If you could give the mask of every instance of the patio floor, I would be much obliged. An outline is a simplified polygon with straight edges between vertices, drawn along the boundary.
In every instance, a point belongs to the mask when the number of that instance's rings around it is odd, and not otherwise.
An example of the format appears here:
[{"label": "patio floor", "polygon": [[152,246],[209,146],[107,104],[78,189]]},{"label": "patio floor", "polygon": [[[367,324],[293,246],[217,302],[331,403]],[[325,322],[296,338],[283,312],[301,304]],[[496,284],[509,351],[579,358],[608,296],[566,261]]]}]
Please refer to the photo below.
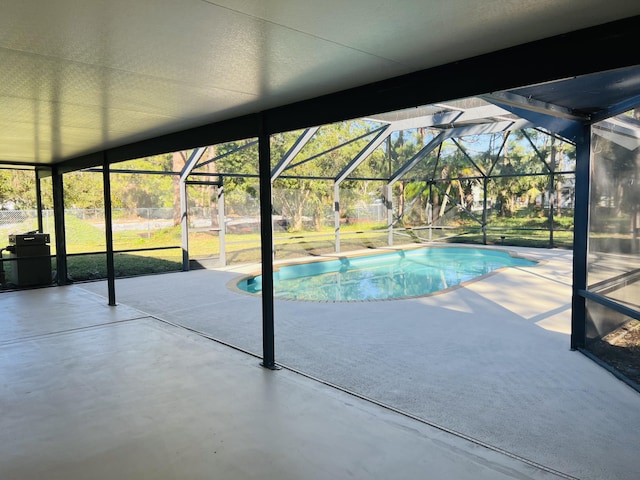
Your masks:
[{"label": "patio floor", "polygon": [[261,300],[226,288],[243,274],[238,271],[205,270],[118,280],[116,284],[118,307],[106,307],[106,282],[0,294],[0,358],[2,415],[0,419],[0,471],[2,478],[79,478],[90,469],[96,478],[186,478],[412,478],[524,478],[636,479],[640,464],[636,448],[640,439],[640,395],[583,355],[569,350],[571,252],[508,248],[544,261],[536,267],[509,269],[447,293],[416,299],[377,302],[327,303],[275,301],[276,361],[287,368],[274,372],[260,368],[261,330]]}]

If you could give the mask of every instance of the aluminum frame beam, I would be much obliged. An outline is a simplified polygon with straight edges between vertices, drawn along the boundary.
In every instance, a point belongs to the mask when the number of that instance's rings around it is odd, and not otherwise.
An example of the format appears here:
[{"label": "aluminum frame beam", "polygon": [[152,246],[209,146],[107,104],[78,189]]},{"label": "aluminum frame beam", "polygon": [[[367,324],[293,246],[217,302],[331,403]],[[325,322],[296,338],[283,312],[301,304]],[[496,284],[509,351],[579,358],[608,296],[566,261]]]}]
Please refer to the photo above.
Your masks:
[{"label": "aluminum frame beam", "polygon": [[640,122],[631,119],[621,118],[611,118],[593,125],[594,130],[596,130],[598,135],[603,137],[629,150],[634,150],[640,146]]},{"label": "aluminum frame beam", "polygon": [[384,197],[385,206],[387,211],[387,218],[388,240],[388,245],[391,246],[393,245],[393,197],[392,190],[393,184],[387,183],[383,191]]},{"label": "aluminum frame beam", "polygon": [[[455,112],[447,112],[423,116],[391,122],[387,127],[382,129],[378,133],[352,160],[334,179],[334,217],[335,239],[335,252],[340,253],[340,210],[339,187],[341,183],[347,179],[349,175],[369,157],[383,142],[389,138],[392,133],[399,131],[417,128],[428,128],[453,122],[461,116],[462,112],[457,111]],[[392,233],[390,233],[390,240],[392,243]]]},{"label": "aluminum frame beam", "polygon": [[311,128],[307,128],[298,138],[291,147],[280,160],[276,166],[271,171],[271,182],[278,178],[282,172],[286,169],[291,162],[308,143],[319,129],[321,127],[313,127]]},{"label": "aluminum frame beam", "polygon": [[598,122],[602,120],[616,116],[637,107],[640,103],[640,94],[626,99],[596,114],[592,115],[592,123]]},{"label": "aluminum frame beam", "polygon": [[571,323],[571,349],[577,349],[585,347],[586,339],[586,299],[580,293],[587,290],[588,262],[589,220],[592,151],[591,147],[591,128],[588,124],[582,127],[582,134],[577,144],[576,153],[574,225],[573,264]]},{"label": "aluminum frame beam", "polygon": [[68,284],[67,256],[66,245],[65,212],[64,214],[64,196],[63,173],[56,167],[52,167],[52,189],[54,216],[54,224],[56,244],[56,262],[57,282],[58,286],[62,286]]},{"label": "aluminum frame beam", "polygon": [[473,166],[480,174],[482,178],[486,178],[487,176],[485,172],[483,170],[472,158],[468,153],[466,149],[456,138],[452,138],[453,142],[456,146],[462,153],[465,157]]},{"label": "aluminum frame beam", "polygon": [[507,120],[490,124],[482,124],[459,127],[444,130],[408,161],[391,175],[389,182],[393,184],[414,167],[427,155],[439,145],[447,139],[454,137],[461,137],[471,135],[494,133],[510,130],[519,130],[533,125],[527,120]]},{"label": "aluminum frame beam", "polygon": [[512,93],[502,92],[483,96],[485,100],[493,102],[504,107],[521,118],[529,119],[533,123],[548,130],[559,134],[573,144],[580,133],[580,128],[582,124],[590,122],[591,118],[587,115],[579,114],[567,108],[526,98]]},{"label": "aluminum frame beam", "polygon": [[340,253],[341,246],[340,243],[340,192],[339,183],[335,182],[334,185],[334,229],[335,243],[334,247],[335,253]]},{"label": "aluminum frame beam", "polygon": [[463,113],[459,111],[447,112],[443,112],[401,120],[390,122],[391,133],[398,131],[420,128],[427,128],[431,127],[451,124],[459,120],[459,119]]},{"label": "aluminum frame beam", "polygon": [[220,177],[218,185],[217,200],[219,235],[219,262],[222,267],[226,266],[226,226],[225,222],[226,216],[225,206],[223,177]]},{"label": "aluminum frame beam", "polygon": [[[374,134],[384,129],[388,126],[384,125],[386,126],[376,128],[365,133],[340,144],[330,148],[320,153],[313,155],[294,164],[290,164],[286,169],[287,170],[291,169],[308,162],[334,151],[338,150],[350,144]],[[335,177],[327,177],[327,179],[335,180]],[[294,177],[302,178],[302,176],[291,176],[291,178],[296,178]],[[281,174],[279,178],[285,178],[286,176]]]},{"label": "aluminum frame beam", "polygon": [[508,116],[512,113],[495,104],[488,104],[488,105],[466,109],[463,110],[460,116],[455,120],[459,123],[469,121],[473,121],[484,118],[496,118],[502,120],[509,120]]},{"label": "aluminum frame beam", "polygon": [[508,114],[509,112],[501,108],[494,105],[489,105],[463,110],[446,112],[390,122],[388,126],[372,140],[369,145],[354,158],[336,177],[335,182],[342,183],[367,157],[371,155],[376,148],[394,132],[418,128],[435,128],[444,125],[454,124],[454,122],[471,121]]},{"label": "aluminum frame beam", "polygon": [[105,222],[106,260],[107,274],[108,306],[116,306],[115,275],[115,265],[113,241],[112,201],[111,198],[110,165],[105,159],[103,163],[102,173],[103,179],[104,210]]},{"label": "aluminum frame beam", "polygon": [[338,185],[344,181],[350,173],[351,173],[370,155],[376,150],[393,131],[390,123],[388,127],[380,131],[367,145],[364,149],[359,152],[345,168],[336,176],[334,180]]},{"label": "aluminum frame beam", "polygon": [[[334,214],[335,236],[335,250],[338,254],[340,250],[340,228],[339,213],[340,209],[339,192],[339,185],[379,147],[383,142],[389,138],[391,134],[398,131],[416,128],[432,128],[437,125],[451,123],[464,116],[464,112],[456,111],[424,116],[391,122],[388,126],[379,132],[369,143],[364,149],[360,151],[348,165],[339,173],[335,179],[334,188]],[[470,109],[468,114],[466,120],[485,118],[488,113],[505,112],[497,107],[484,107]],[[392,230],[389,235],[390,241],[389,245],[392,245]],[[391,186],[395,183],[391,181]],[[388,201],[391,202],[391,196]]]},{"label": "aluminum frame beam", "polygon": [[203,162],[198,164],[196,164],[194,168],[198,167],[202,167],[219,160],[225,157],[242,150],[257,144],[259,142],[256,140],[247,143],[231,150],[222,154],[218,155]]},{"label": "aluminum frame beam", "polygon": [[551,165],[547,162],[546,158],[542,155],[538,148],[528,134],[524,133],[524,136],[528,142],[538,158],[544,165],[547,169],[549,173],[552,173],[553,169]]},{"label": "aluminum frame beam", "polygon": [[591,116],[579,113],[568,108],[536,100],[512,93],[508,92],[495,92],[490,94],[480,96],[484,99],[492,103],[514,107],[563,119],[583,123],[591,121]]},{"label": "aluminum frame beam", "polygon": [[201,159],[208,147],[209,146],[195,148],[180,172],[180,205],[181,211],[180,215],[181,223],[181,236],[182,258],[183,271],[189,271],[189,265],[188,216],[187,194],[186,187],[186,181],[189,175],[199,160]]},{"label": "aluminum frame beam", "polygon": [[397,182],[401,177],[413,168],[432,151],[440,145],[445,140],[449,138],[445,132],[441,132],[423,148],[419,151],[408,161],[392,174],[388,182],[391,186]]},{"label": "aluminum frame beam", "polygon": [[262,292],[261,296],[262,306],[263,350],[263,360],[261,364],[264,368],[275,370],[279,369],[275,362],[274,306],[273,253],[272,195],[271,182],[271,154],[270,137],[265,129],[264,120],[261,124],[261,130],[259,136],[259,172],[260,178],[259,185],[260,207],[261,253],[262,277]]},{"label": "aluminum frame beam", "polygon": [[42,213],[43,209],[42,195],[41,180],[40,176],[38,174],[37,170],[34,170],[34,178],[35,186],[36,202],[37,220],[38,230],[40,233],[44,233],[43,228],[43,217]]}]

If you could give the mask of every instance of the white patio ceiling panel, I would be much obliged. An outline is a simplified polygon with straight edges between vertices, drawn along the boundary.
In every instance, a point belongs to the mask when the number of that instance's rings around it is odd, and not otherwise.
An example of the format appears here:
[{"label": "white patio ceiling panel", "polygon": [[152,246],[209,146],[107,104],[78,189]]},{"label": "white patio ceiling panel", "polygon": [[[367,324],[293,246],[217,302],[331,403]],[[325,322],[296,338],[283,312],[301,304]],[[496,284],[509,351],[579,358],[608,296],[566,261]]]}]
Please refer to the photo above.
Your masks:
[{"label": "white patio ceiling panel", "polygon": [[473,0],[408,0],[392,2],[375,0],[328,1],[292,0],[247,1],[239,0],[3,0],[0,9],[0,161],[48,163],[306,99],[555,34],[571,31],[640,13],[640,6],[624,0],[604,2],[597,0],[496,0],[480,2]]}]

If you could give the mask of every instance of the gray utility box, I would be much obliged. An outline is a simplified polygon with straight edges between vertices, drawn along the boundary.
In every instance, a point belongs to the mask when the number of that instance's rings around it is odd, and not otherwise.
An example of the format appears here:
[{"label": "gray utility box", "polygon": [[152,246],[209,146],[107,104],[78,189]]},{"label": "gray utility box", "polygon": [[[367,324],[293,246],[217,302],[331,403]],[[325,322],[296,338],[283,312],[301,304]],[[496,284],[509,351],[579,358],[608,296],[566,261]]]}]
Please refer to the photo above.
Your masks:
[{"label": "gray utility box", "polygon": [[9,245],[6,249],[9,253],[10,262],[5,262],[5,268],[8,272],[7,278],[8,282],[20,287],[27,286],[50,285],[52,282],[52,274],[50,252],[50,235],[42,233],[29,233],[25,234],[19,234],[9,235]]}]

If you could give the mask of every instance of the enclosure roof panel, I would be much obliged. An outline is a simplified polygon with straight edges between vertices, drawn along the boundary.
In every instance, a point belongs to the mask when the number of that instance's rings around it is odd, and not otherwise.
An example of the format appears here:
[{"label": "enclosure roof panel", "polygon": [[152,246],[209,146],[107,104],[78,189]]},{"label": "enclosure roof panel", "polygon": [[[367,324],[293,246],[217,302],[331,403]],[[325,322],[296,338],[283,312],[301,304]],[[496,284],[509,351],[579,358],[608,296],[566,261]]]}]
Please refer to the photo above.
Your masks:
[{"label": "enclosure roof panel", "polygon": [[616,105],[640,94],[640,66],[625,68],[546,83],[512,90],[514,94],[570,109],[575,112],[590,115],[596,114],[603,110],[615,107]]}]

